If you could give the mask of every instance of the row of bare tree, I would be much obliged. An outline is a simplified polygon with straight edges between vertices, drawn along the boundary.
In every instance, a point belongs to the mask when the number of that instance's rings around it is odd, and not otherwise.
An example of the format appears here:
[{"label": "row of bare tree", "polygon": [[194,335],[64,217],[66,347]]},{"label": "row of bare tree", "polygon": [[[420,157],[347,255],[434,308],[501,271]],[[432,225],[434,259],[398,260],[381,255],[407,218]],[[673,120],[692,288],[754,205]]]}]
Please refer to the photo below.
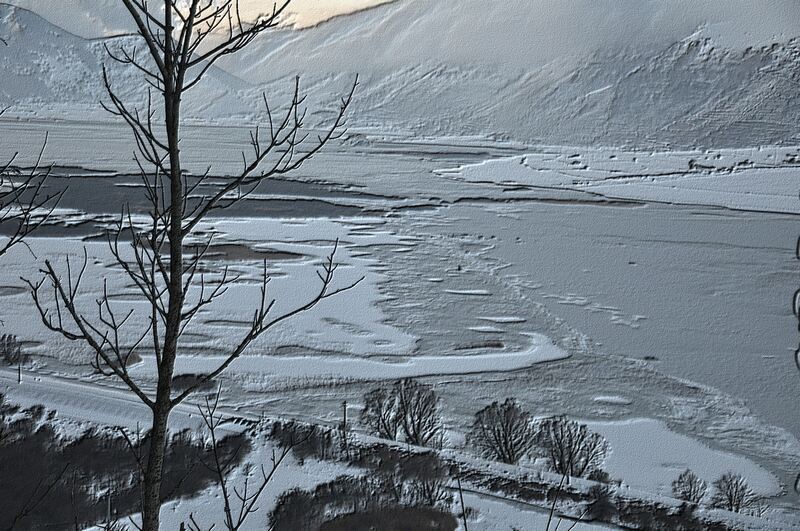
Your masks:
[{"label": "row of bare tree", "polygon": [[[742,475],[732,472],[727,472],[713,482],[714,491],[708,502],[710,506],[738,513],[751,509],[758,511],[762,509],[761,499],[752,489]],[[672,483],[672,493],[674,498],[696,505],[703,503],[708,493],[708,484],[688,468],[677,477]]]},{"label": "row of bare tree", "polygon": [[553,471],[568,477],[583,477],[591,473],[600,473],[599,468],[608,451],[608,444],[599,434],[589,431],[587,426],[560,416],[543,418],[534,421],[530,413],[521,409],[516,400],[508,398],[502,403],[495,402],[476,413],[471,432],[468,435],[468,440],[485,456],[509,464],[516,464],[522,457],[537,454],[544,455],[548,460]]},{"label": "row of bare tree", "polygon": [[[608,444],[599,434],[589,431],[587,426],[562,416],[550,417],[536,420],[519,406],[516,400],[508,398],[503,403],[495,402],[477,412],[471,429],[466,440],[485,457],[509,464],[517,464],[523,457],[538,454],[547,458],[553,471],[568,477],[583,477],[593,473],[601,474],[600,466],[608,450]],[[360,419],[376,436],[391,440],[400,440],[414,445],[442,448],[444,433],[439,404],[439,398],[432,386],[409,379],[396,381],[391,388],[379,387],[365,394]]]}]

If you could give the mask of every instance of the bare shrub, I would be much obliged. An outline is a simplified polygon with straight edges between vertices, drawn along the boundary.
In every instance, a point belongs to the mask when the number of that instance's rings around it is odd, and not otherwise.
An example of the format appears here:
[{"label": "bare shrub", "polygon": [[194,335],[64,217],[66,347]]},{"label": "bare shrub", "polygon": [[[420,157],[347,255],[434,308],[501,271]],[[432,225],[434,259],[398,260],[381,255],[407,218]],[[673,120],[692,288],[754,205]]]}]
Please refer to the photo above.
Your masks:
[{"label": "bare shrub", "polygon": [[705,496],[707,491],[707,484],[690,470],[688,469],[679,475],[677,479],[672,482],[672,493],[674,498],[694,504],[699,504]]},{"label": "bare shrub", "polygon": [[130,527],[127,525],[122,523],[118,520],[113,519],[99,525],[98,528],[101,531],[129,531]]},{"label": "bare shrub", "polygon": [[535,432],[529,413],[522,410],[514,399],[508,398],[501,404],[495,402],[476,413],[472,428],[467,437],[467,441],[479,450],[483,456],[509,464],[516,464],[520,459],[531,451],[535,442]]},{"label": "bare shrub", "polygon": [[711,506],[734,512],[739,513],[752,506],[757,502],[758,498],[747,483],[744,477],[736,473],[728,472],[714,482],[715,491],[711,501]]},{"label": "bare shrub", "polygon": [[730,526],[717,521],[702,519],[696,515],[697,505],[684,502],[677,507],[622,497],[616,500],[618,512],[616,518],[624,529],[639,529],[651,531],[670,531],[675,530],[692,531],[729,530]]},{"label": "bare shrub", "polygon": [[586,475],[587,479],[601,483],[607,484],[612,483],[612,479],[608,472],[599,468],[594,468]]},{"label": "bare shrub", "polygon": [[270,514],[268,528],[278,531],[283,530],[310,531],[318,528],[324,519],[324,505],[315,503],[314,493],[295,488],[284,493],[278,497],[274,508]]},{"label": "bare shrub", "polygon": [[435,509],[422,507],[398,507],[367,513],[359,513],[340,516],[326,522],[320,527],[320,531],[351,531],[357,529],[379,529],[383,531],[405,531],[413,529],[415,531],[454,531],[459,527],[452,514]]},{"label": "bare shrub", "polygon": [[435,455],[406,455],[396,463],[392,471],[375,472],[361,477],[341,476],[330,482],[319,485],[312,491],[294,489],[281,495],[269,517],[270,528],[276,531],[307,531],[323,529],[340,530],[348,529],[415,530],[456,530],[457,524],[449,509],[453,495],[446,489],[447,471]]},{"label": "bare shrub", "polygon": [[29,355],[22,350],[22,346],[15,335],[5,334],[0,337],[0,357],[4,363],[15,366],[19,365],[23,365],[29,361]]},{"label": "bare shrub", "polygon": [[282,449],[291,449],[295,457],[302,466],[307,459],[329,460],[338,459],[341,455],[338,450],[342,446],[336,444],[334,431],[317,426],[304,424],[292,421],[275,421],[272,426],[270,437],[277,442]]},{"label": "bare shrub", "polygon": [[371,429],[373,433],[382,438],[396,441],[400,425],[400,419],[395,395],[387,390],[382,388],[378,388],[369,392],[364,395],[364,405],[360,417],[360,422]]},{"label": "bare shrub", "polygon": [[602,462],[608,450],[608,444],[601,435],[589,431],[586,425],[570,420],[563,416],[557,416],[539,420],[535,423],[536,443],[541,449],[554,471],[569,477],[582,477],[598,467]]},{"label": "bare shrub", "polygon": [[451,486],[452,482],[452,469],[434,452],[417,453],[386,445],[376,445],[359,449],[357,460],[351,461],[352,465],[369,470],[371,475],[381,486],[377,489],[386,495],[391,503],[405,506],[422,507],[436,507],[449,508],[453,499]]},{"label": "bare shrub", "polygon": [[588,493],[589,501],[586,512],[589,519],[609,522],[617,515],[618,511],[614,501],[613,492],[606,486],[595,485],[589,489]]},{"label": "bare shrub", "polygon": [[439,409],[439,399],[432,387],[409,379],[396,381],[391,390],[377,388],[364,395],[364,403],[359,420],[376,435],[391,440],[398,440],[398,435],[402,433],[404,442],[418,446],[441,447],[443,434]]},{"label": "bare shrub", "polygon": [[766,514],[770,507],[763,498],[756,498],[750,506],[747,512],[752,516],[759,518],[763,518],[765,514]]},{"label": "bare shrub", "polygon": [[433,388],[429,385],[420,383],[410,379],[399,380],[394,386],[393,392],[396,397],[398,410],[400,417],[400,425],[406,442],[420,446],[433,446],[440,447],[442,443],[443,432],[439,412],[439,400]]},{"label": "bare shrub", "polygon": [[399,481],[395,480],[395,488],[401,488],[405,483],[404,495],[402,499],[405,505],[415,507],[438,507],[446,509],[452,504],[453,497],[450,487],[451,482],[449,468],[433,453],[425,453],[423,454],[413,454],[402,460],[399,470]]}]

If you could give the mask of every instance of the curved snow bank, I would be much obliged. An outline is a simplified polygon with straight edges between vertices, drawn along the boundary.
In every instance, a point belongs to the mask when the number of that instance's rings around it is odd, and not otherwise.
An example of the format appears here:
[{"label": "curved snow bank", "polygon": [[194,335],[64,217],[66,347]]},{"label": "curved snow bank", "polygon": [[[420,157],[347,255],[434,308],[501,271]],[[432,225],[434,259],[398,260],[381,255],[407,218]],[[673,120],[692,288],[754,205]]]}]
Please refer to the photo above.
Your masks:
[{"label": "curved snow bank", "polygon": [[[274,356],[245,356],[234,362],[231,368],[232,372],[261,374],[269,377],[286,378],[308,378],[323,377],[365,379],[396,379],[440,375],[457,375],[490,372],[507,372],[523,369],[535,364],[567,358],[570,354],[551,343],[549,338],[539,334],[530,334],[531,348],[522,352],[504,352],[459,356],[423,356],[408,358],[401,362],[397,362],[353,357],[296,357]],[[224,360],[220,356],[204,357],[186,357],[178,360],[176,373],[194,373],[211,371]],[[146,373],[153,370],[154,364],[150,358],[138,366],[131,373]]]}]

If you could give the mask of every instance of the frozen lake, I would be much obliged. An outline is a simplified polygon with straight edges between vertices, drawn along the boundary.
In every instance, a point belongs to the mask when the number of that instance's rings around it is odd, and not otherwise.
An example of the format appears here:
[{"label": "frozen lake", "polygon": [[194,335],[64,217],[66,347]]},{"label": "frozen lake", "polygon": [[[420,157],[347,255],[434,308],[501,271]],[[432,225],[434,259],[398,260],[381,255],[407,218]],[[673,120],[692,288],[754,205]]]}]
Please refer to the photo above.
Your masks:
[{"label": "frozen lake", "polygon": [[[704,206],[702,191],[691,195],[693,205],[651,193],[665,188],[678,198],[687,162],[697,154],[669,154],[622,166],[615,152],[591,151],[593,159],[574,165],[575,156],[541,154],[534,177],[514,174],[519,163],[507,161],[530,147],[471,139],[417,141],[356,135],[302,168],[299,182],[275,181],[234,212],[250,220],[236,225],[220,218],[212,223],[224,240],[219,259],[236,262],[252,283],[252,266],[269,257],[279,277],[306,274],[335,238],[341,238],[350,274],[365,271],[368,279],[344,318],[320,312],[279,333],[269,345],[280,357],[247,358],[236,371],[243,389],[266,389],[270,370],[258,368],[281,359],[300,361],[274,374],[291,374],[293,382],[341,373],[358,382],[357,370],[326,369],[303,356],[333,356],[333,365],[350,355],[377,359],[353,364],[368,367],[368,379],[381,378],[381,362],[390,361],[385,377],[403,373],[413,356],[431,357],[414,374],[451,375],[452,392],[471,396],[477,385],[488,399],[499,392],[533,401],[543,396],[569,414],[608,418],[657,417],[674,428],[758,461],[788,483],[798,454],[798,441],[781,430],[766,432],[760,421],[800,435],[800,416],[787,403],[797,395],[798,376],[791,356],[797,339],[789,302],[796,286],[793,248],[798,229],[796,214],[743,210],[748,204],[748,178],[734,171],[735,182],[715,173],[700,175],[707,189],[727,191],[735,184],[736,209],[720,207],[727,197],[718,193]],[[46,131],[50,131],[50,158],[69,168],[57,171],[52,185],[70,185],[63,207],[66,222],[45,229],[43,236],[70,237],[75,251],[88,241],[101,254],[99,238],[116,210],[112,203],[138,197],[124,129],[97,124],[83,124],[78,135],[70,124],[25,124],[6,122],[1,128],[20,137],[32,154]],[[545,336],[574,356],[568,360],[520,367],[516,361],[501,366],[510,379],[499,385],[463,365],[472,356],[478,369],[491,355],[530,350],[532,338]],[[247,136],[237,128],[189,128],[188,147],[200,147],[221,173],[236,169],[236,148]],[[309,415],[336,409],[339,395],[298,396],[298,410]],[[18,314],[18,322],[30,322],[19,292],[0,297],[3,315]],[[784,211],[792,204],[785,197],[794,186],[794,169],[782,172],[776,194]],[[236,320],[207,322],[218,333],[238,329]],[[631,173],[632,188],[618,185],[607,172]],[[37,327],[20,334],[46,343],[53,338]],[[197,334],[194,353],[220,346]],[[628,396],[616,406],[593,401],[593,396]],[[649,173],[668,172],[669,184],[653,179]],[[717,160],[739,160],[743,153],[726,153]],[[34,268],[30,258],[21,257],[18,268]],[[8,272],[2,284],[12,284],[19,272]],[[747,167],[758,187],[759,168]],[[109,261],[97,254],[96,267],[107,267]],[[762,161],[784,157],[777,149]],[[446,169],[473,164],[469,171]],[[759,195],[759,206],[770,202]]]},{"label": "frozen lake", "polygon": [[489,254],[510,265],[504,275],[516,275],[531,287],[531,296],[597,343],[600,352],[651,360],[653,365],[664,372],[714,387],[746,401],[763,418],[800,436],[800,415],[785,403],[797,395],[798,377],[793,359],[796,337],[790,303],[795,286],[797,265],[791,249],[798,232],[797,216],[658,205],[631,208],[520,203],[493,211],[477,206],[458,206],[449,214],[471,219],[470,230],[485,236],[497,236],[497,245]]}]

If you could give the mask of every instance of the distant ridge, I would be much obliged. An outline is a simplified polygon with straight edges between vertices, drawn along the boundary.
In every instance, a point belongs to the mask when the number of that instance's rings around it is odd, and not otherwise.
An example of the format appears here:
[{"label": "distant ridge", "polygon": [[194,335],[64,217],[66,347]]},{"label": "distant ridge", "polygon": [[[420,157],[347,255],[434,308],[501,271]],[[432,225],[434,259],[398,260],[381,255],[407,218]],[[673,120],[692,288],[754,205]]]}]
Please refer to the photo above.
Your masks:
[{"label": "distant ridge", "polygon": [[[554,0],[511,0],[489,3],[472,0],[400,0],[299,31],[282,29],[261,37],[241,54],[220,64],[187,107],[190,119],[221,122],[256,119],[258,94],[264,89],[276,104],[287,101],[291,78],[301,73],[312,109],[325,109],[359,72],[361,81],[350,125],[377,133],[435,136],[484,135],[532,143],[614,145],[633,147],[729,147],[800,142],[800,40],[800,16],[785,21],[781,11],[786,2],[765,2],[757,9],[740,0],[696,2],[642,0],[637,10],[625,9],[628,4],[606,0],[575,2],[584,11],[554,13]],[[95,109],[103,93],[98,70],[105,57],[103,42],[81,40],[25,10],[0,5],[0,32],[9,39],[9,47],[0,47],[0,105],[13,105],[17,115],[41,117],[104,116]],[[111,76],[130,98],[143,100],[144,92],[135,73],[116,67]],[[324,111],[311,118],[325,119]]]}]

